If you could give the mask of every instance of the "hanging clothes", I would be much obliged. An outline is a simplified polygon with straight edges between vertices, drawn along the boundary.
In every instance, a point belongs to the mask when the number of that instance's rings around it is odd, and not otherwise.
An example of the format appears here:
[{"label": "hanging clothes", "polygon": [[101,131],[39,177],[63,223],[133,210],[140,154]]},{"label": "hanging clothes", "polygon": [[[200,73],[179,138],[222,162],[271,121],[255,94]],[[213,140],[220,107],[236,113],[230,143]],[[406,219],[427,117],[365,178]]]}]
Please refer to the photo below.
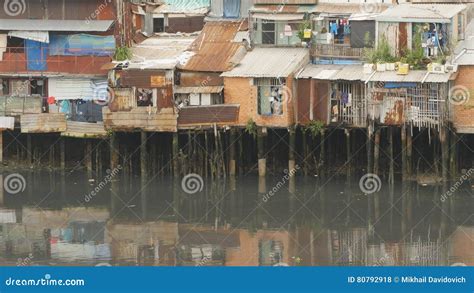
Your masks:
[{"label": "hanging clothes", "polygon": [[330,33],[334,34],[332,35],[337,35],[338,31],[338,27],[337,22],[331,22],[330,25]]},{"label": "hanging clothes", "polygon": [[60,107],[60,111],[61,113],[70,114],[71,108],[70,102],[67,100],[63,100],[61,103]]}]

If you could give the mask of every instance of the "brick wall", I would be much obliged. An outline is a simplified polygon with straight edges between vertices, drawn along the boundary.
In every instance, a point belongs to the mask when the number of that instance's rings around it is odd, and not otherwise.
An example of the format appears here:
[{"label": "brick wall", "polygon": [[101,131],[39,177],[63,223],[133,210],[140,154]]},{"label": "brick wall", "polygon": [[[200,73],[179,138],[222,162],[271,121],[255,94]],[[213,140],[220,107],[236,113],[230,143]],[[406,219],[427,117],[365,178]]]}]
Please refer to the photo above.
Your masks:
[{"label": "brick wall", "polygon": [[453,107],[454,113],[454,125],[458,130],[458,132],[474,132],[474,72],[474,66],[460,66],[458,74],[455,83],[456,86],[460,86],[468,88],[469,93],[469,98],[468,102],[462,105]]},{"label": "brick wall", "polygon": [[[257,87],[253,85],[251,78],[232,78],[224,78],[224,93],[225,97],[224,99],[226,104],[240,104],[240,110],[238,122],[238,126],[245,126],[251,118],[258,126],[275,127],[288,127],[294,124],[294,112],[293,101],[294,103],[293,93],[291,93],[291,98],[288,99],[288,103],[284,103],[283,108],[283,115],[267,116],[258,115],[257,91]],[[287,85],[289,89],[293,88],[293,78],[287,78]]]}]

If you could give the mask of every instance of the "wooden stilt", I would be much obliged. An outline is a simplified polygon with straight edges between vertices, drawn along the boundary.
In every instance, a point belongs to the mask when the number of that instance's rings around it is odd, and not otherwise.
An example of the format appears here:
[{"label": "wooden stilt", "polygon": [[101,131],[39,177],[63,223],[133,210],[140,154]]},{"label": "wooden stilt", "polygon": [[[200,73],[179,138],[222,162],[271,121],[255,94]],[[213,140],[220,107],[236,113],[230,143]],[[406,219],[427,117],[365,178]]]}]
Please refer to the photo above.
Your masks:
[{"label": "wooden stilt", "polygon": [[66,167],[66,153],[65,155],[66,149],[66,139],[65,137],[61,137],[60,142],[60,169],[64,171]]},{"label": "wooden stilt", "polygon": [[176,131],[176,133],[173,133],[172,143],[173,165],[173,174],[176,178],[177,177],[179,176],[179,135]]},{"label": "wooden stilt", "polygon": [[402,162],[402,176],[403,180],[406,180],[407,178],[407,142],[406,133],[407,135],[406,129],[406,125],[403,125],[401,128],[401,142]]},{"label": "wooden stilt", "polygon": [[445,128],[441,128],[440,130],[440,134],[441,154],[442,178],[445,183],[448,179],[449,169],[448,171],[449,155],[449,140],[447,131]]},{"label": "wooden stilt", "polygon": [[407,138],[406,142],[407,142],[406,146],[407,150],[407,166],[406,164],[407,170],[407,174],[410,178],[413,174],[413,144],[412,139],[413,139],[411,131],[410,132],[407,128],[407,132],[408,132],[406,136]]},{"label": "wooden stilt", "polygon": [[266,176],[266,158],[265,145],[265,141],[266,129],[261,127],[258,131],[257,137],[258,157],[258,166],[259,176],[262,177]]},{"label": "wooden stilt", "polygon": [[4,153],[3,144],[3,131],[0,130],[0,163],[3,163],[3,151]]},{"label": "wooden stilt", "polygon": [[373,149],[373,141],[372,143],[373,137],[373,132],[374,134],[373,126],[371,125],[369,125],[367,131],[367,139],[366,143],[367,155],[367,173],[373,173],[373,154],[374,156]]},{"label": "wooden stilt", "polygon": [[351,130],[349,129],[345,129],[346,148],[346,161],[347,175],[350,176],[352,169],[352,165],[353,161],[351,149]]},{"label": "wooden stilt", "polygon": [[373,173],[379,175],[379,167],[380,150],[381,134],[381,130],[382,129],[378,128],[377,129],[375,132],[375,136],[374,159],[374,164]]},{"label": "wooden stilt", "polygon": [[85,164],[89,178],[92,174],[92,147],[90,139],[85,141],[84,160]]},{"label": "wooden stilt", "polygon": [[456,133],[452,131],[451,138],[450,157],[450,177],[454,179],[458,177],[457,174],[457,165],[458,145],[458,137]]},{"label": "wooden stilt", "polygon": [[117,168],[119,164],[120,155],[119,150],[119,142],[118,137],[116,133],[114,133],[110,138],[110,169],[113,170]]},{"label": "wooden stilt", "polygon": [[326,152],[325,143],[325,130],[321,130],[320,137],[321,138],[320,145],[320,154],[318,168],[319,174],[324,175],[324,170],[326,158],[325,159]]},{"label": "wooden stilt", "polygon": [[236,173],[236,146],[237,142],[236,137],[236,131],[235,129],[231,129],[230,131],[229,154],[229,174],[231,177],[235,177]]},{"label": "wooden stilt", "polygon": [[27,164],[29,164],[29,165],[33,163],[33,157],[32,142],[32,138],[30,133],[26,134],[27,138]]},{"label": "wooden stilt", "polygon": [[291,172],[296,169],[296,131],[295,127],[290,127],[289,132],[289,154],[288,171]]},{"label": "wooden stilt", "polygon": [[393,128],[390,126],[389,125],[388,132],[388,139],[389,145],[388,149],[389,155],[389,180],[388,180],[390,185],[393,185],[394,183],[394,155],[393,136]]}]

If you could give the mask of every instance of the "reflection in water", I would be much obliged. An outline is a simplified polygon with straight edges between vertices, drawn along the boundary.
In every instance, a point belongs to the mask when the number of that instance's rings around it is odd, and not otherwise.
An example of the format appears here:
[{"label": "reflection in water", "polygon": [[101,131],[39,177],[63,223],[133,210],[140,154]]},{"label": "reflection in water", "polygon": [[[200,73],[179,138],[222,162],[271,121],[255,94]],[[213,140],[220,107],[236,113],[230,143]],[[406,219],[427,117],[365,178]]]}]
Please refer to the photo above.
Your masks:
[{"label": "reflection in water", "polygon": [[[472,189],[469,183],[461,187],[454,196],[445,201],[440,200],[443,187],[422,187],[409,182],[392,187],[384,186],[377,194],[365,195],[360,191],[357,178],[351,180],[302,177],[293,178],[282,187],[274,177],[263,180],[254,177],[205,182],[203,192],[191,195],[183,192],[177,179],[155,178],[145,189],[140,178],[123,175],[104,186],[99,179],[91,180],[84,174],[29,173],[24,175],[27,179],[27,190],[19,195],[0,194],[0,259],[3,265],[90,265],[197,266],[270,266],[281,265],[324,266],[328,265],[407,266],[433,266],[460,263],[474,266],[474,226]],[[93,196],[89,195],[100,186],[100,191]]]}]

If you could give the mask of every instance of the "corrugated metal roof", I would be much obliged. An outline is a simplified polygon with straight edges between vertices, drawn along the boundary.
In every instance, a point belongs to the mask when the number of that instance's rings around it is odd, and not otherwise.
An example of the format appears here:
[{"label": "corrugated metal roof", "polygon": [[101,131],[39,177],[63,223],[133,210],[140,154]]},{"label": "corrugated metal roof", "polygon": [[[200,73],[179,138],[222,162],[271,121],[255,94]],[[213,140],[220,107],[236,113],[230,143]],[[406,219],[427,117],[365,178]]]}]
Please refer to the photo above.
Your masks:
[{"label": "corrugated metal roof", "polygon": [[466,5],[458,4],[399,4],[401,5],[394,6],[386,10],[377,17],[377,21],[394,22],[450,22],[450,19],[462,11],[466,9]]},{"label": "corrugated metal roof", "polygon": [[309,62],[309,50],[302,48],[256,48],[252,51],[248,52],[241,62],[232,70],[221,75],[224,77],[285,77],[289,76],[296,71],[301,68]]},{"label": "corrugated metal roof", "polygon": [[396,71],[377,72],[371,77],[369,81],[374,82],[415,82],[436,83],[443,83],[448,82],[452,73],[436,74],[438,73],[429,73],[423,70],[412,70],[406,75],[398,75]]},{"label": "corrugated metal roof", "polygon": [[296,20],[303,20],[304,18],[304,14],[285,14],[279,13],[279,14],[259,13],[255,13],[251,15],[253,18],[267,20],[289,20],[287,21]]},{"label": "corrugated metal roof", "polygon": [[208,86],[188,87],[181,87],[177,86],[179,87],[175,87],[174,92],[176,94],[194,94],[199,93],[203,94],[220,93],[224,90],[224,86]]},{"label": "corrugated metal roof", "polygon": [[[251,14],[256,12],[273,14],[286,13],[309,13],[314,12],[317,7],[317,5],[302,5],[304,4],[298,5],[288,5],[282,4],[270,5],[264,4],[266,5],[262,5],[258,4],[260,5],[255,5],[249,9]],[[284,0],[282,0],[282,3],[284,3]]]},{"label": "corrugated metal roof", "polygon": [[348,14],[358,14],[362,13],[367,12],[368,9],[363,6],[366,4],[368,8],[370,4],[376,5],[374,7],[376,8],[374,12],[380,13],[382,11],[386,10],[389,6],[388,4],[374,3],[363,3],[359,4],[345,3],[319,3],[315,8],[313,12],[318,13],[337,14],[335,15]]},{"label": "corrugated metal roof", "polygon": [[184,36],[178,35],[171,35],[165,36],[160,35],[149,38],[140,44],[133,47],[132,52],[133,56],[128,68],[139,69],[172,69],[179,63],[185,63],[190,58],[191,54],[185,52],[196,38],[195,36],[189,35]]},{"label": "corrugated metal roof", "polygon": [[60,31],[83,32],[107,32],[115,21],[111,20],[63,20],[21,19],[0,19],[0,30],[7,31],[15,30],[16,31]]},{"label": "corrugated metal roof", "polygon": [[181,69],[189,71],[216,72],[223,72],[233,68],[231,61],[234,55],[238,52],[239,48],[243,47],[242,43],[236,42],[234,40],[236,36],[242,29],[247,28],[247,21],[212,21],[206,23],[198,38],[194,42],[188,50],[194,54],[187,63],[179,65]]},{"label": "corrugated metal roof", "polygon": [[363,70],[363,66],[353,65],[320,65],[308,64],[304,69],[298,76],[298,78],[309,78],[323,80],[346,80],[350,81],[361,80],[364,78]]},{"label": "corrugated metal roof", "polygon": [[210,0],[164,0],[165,4],[161,5],[154,10],[153,13],[157,14],[166,13],[184,13],[201,14],[205,14],[209,11],[210,7]]}]

